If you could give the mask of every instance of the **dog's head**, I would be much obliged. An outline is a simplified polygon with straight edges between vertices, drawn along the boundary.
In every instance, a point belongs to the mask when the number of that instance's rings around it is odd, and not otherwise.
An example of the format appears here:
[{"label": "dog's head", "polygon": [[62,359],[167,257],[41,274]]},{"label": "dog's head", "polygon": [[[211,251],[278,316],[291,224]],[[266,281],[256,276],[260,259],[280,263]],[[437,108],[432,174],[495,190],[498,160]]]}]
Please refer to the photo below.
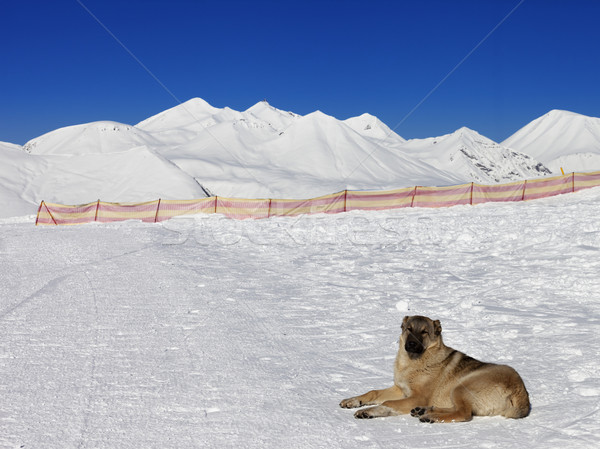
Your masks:
[{"label": "dog's head", "polygon": [[405,316],[402,325],[402,332],[400,344],[408,354],[410,358],[414,359],[418,358],[428,349],[441,341],[441,336],[442,328],[439,320],[431,320],[430,318],[422,316]]}]

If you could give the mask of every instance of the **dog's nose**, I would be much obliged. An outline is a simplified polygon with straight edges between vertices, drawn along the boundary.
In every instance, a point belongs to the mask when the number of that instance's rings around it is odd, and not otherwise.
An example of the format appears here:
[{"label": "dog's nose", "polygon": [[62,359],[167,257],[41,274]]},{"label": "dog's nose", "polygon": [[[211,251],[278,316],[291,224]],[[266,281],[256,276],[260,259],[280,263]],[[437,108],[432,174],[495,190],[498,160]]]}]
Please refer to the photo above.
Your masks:
[{"label": "dog's nose", "polygon": [[416,341],[414,340],[410,340],[406,342],[405,349],[409,352],[417,352],[420,348],[421,345]]}]

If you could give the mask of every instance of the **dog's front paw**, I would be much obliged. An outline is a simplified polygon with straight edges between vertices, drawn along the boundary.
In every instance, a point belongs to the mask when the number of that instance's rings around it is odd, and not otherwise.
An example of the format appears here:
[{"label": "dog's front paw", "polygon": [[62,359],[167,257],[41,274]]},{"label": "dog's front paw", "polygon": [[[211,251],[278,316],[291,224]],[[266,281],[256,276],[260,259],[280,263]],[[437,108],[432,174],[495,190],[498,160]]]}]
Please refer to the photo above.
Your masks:
[{"label": "dog's front paw", "polygon": [[372,412],[372,410],[377,407],[371,407],[373,408],[368,408],[357,411],[353,416],[357,419],[370,419],[376,417]]},{"label": "dog's front paw", "polygon": [[390,416],[394,414],[392,409],[386,406],[374,406],[376,407],[371,407],[359,410],[354,414],[355,418],[360,419],[369,419],[373,418]]},{"label": "dog's front paw", "polygon": [[360,407],[364,405],[361,400],[356,397],[352,397],[352,398],[345,399],[341,401],[340,406],[340,407],[345,408],[356,408]]},{"label": "dog's front paw", "polygon": [[431,409],[431,407],[416,407],[412,409],[410,413],[412,417],[418,417],[418,418],[422,417],[425,413]]},{"label": "dog's front paw", "polygon": [[433,414],[433,407],[416,407],[411,410],[411,416],[418,418],[421,422],[428,423],[433,423],[438,421]]}]

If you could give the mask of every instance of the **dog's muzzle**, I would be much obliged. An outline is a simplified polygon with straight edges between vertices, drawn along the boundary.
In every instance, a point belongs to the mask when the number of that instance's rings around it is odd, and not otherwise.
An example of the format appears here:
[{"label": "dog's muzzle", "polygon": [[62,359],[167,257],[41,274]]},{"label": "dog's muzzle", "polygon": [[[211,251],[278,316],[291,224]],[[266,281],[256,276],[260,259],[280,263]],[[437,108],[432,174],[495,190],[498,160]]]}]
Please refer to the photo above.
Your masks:
[{"label": "dog's muzzle", "polygon": [[405,349],[407,353],[417,355],[422,354],[424,351],[424,347],[422,343],[417,338],[410,336],[409,336],[405,343]]}]

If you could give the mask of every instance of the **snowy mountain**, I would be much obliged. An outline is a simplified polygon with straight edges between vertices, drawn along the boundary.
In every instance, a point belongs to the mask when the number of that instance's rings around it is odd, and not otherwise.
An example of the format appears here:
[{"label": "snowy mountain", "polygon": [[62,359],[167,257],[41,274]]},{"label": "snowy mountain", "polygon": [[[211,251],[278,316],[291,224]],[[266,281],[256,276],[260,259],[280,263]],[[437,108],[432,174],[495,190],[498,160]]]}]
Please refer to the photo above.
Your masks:
[{"label": "snowy mountain", "polygon": [[38,172],[39,168],[44,164],[40,161],[34,160],[31,156],[24,152],[20,146],[3,142],[0,143],[0,218],[6,217],[26,215],[34,213],[36,209],[35,201],[28,200],[23,197],[23,193],[27,188],[30,179],[34,179]]},{"label": "snowy mountain", "polygon": [[403,138],[398,135],[376,117],[367,113],[365,113],[357,117],[354,117],[344,120],[344,123],[358,133],[366,137],[391,142],[406,142]]},{"label": "snowy mountain", "polygon": [[206,196],[202,188],[195,180],[159,155],[144,146],[113,153],[97,153],[74,155],[37,156],[38,162],[43,168],[31,179],[23,193],[24,198],[36,203],[43,199],[47,201],[69,204],[79,204],[91,202],[99,199],[112,202],[137,202],[158,199],[202,198]]},{"label": "snowy mountain", "polygon": [[503,146],[515,149],[527,154],[543,163],[555,173],[559,173],[562,166],[565,172],[580,171],[590,171],[600,169],[600,118],[590,117],[568,111],[558,110],[553,110],[530,123],[502,142]]},{"label": "snowy mountain", "polygon": [[195,180],[159,155],[143,146],[112,153],[88,153],[65,155],[50,155],[29,154],[18,146],[0,145],[0,218],[33,214],[42,200],[69,204],[79,204],[91,202],[99,199],[116,202],[135,202],[158,199],[200,198],[206,196],[203,189]]},{"label": "snowy mountain", "polygon": [[61,128],[45,134],[26,143],[23,148],[27,152],[33,154],[71,154],[69,155],[104,153],[113,153],[128,150],[135,147],[144,146],[152,147],[160,144],[160,142],[141,129],[133,126],[111,121],[100,121]]},{"label": "snowy mountain", "polygon": [[[259,159],[260,163],[252,165],[256,177],[269,187],[269,191],[253,193],[258,196],[271,196],[299,198],[316,196],[346,189],[387,189],[405,185],[445,183],[450,184],[456,182],[457,178],[420,160],[392,150],[382,144],[376,139],[371,139],[357,132],[343,122],[321,112],[317,111],[295,120],[281,135],[245,149]],[[229,187],[221,185],[224,189]]]},{"label": "snowy mountain", "polygon": [[0,151],[3,150],[20,150],[23,148],[19,145],[6,142],[0,142]]},{"label": "snowy mountain", "polygon": [[23,147],[7,144],[0,146],[0,190],[3,202],[12,206],[1,209],[0,216],[34,212],[41,200],[68,203],[83,203],[101,199],[107,201],[142,201],[158,198],[197,198],[210,194],[233,197],[266,198],[309,198],[347,189],[360,190],[377,190],[424,185],[450,185],[471,182],[490,184],[546,175],[549,171],[535,158],[498,144],[467,128],[437,138],[405,140],[374,116],[367,114],[341,121],[318,110],[304,116],[277,109],[263,100],[243,111],[215,107],[200,98],[195,98],[132,125],[108,121],[102,121],[60,128],[27,142]]},{"label": "snowy mountain", "polygon": [[[413,149],[429,146],[405,141],[374,116],[367,114],[341,121],[319,111],[303,116],[277,109],[262,101],[243,112],[209,107],[202,99],[190,101],[142,122],[136,125],[164,144],[155,149],[201,183],[208,191],[222,196],[307,198],[345,189],[387,189],[416,185],[447,185],[473,181],[489,183],[541,176],[548,172],[524,155],[508,150],[477,134],[478,138],[434,139],[447,142],[429,150],[429,157]],[[189,141],[178,144],[169,144],[165,131],[185,129]],[[197,117],[197,122],[190,122],[190,115]],[[462,148],[462,155],[452,156]],[[463,163],[451,163],[460,159]]]},{"label": "snowy mountain", "polygon": [[484,184],[491,184],[538,177],[547,175],[551,172],[544,165],[523,153],[512,150],[500,145],[468,128],[464,127],[451,134],[435,138],[409,140],[399,148],[402,150],[408,152],[437,168],[447,170],[453,173],[460,173],[463,178]]},{"label": "snowy mountain", "polygon": [[245,113],[255,117],[259,120],[265,122],[275,130],[275,131],[282,132],[301,116],[291,112],[282,111],[269,105],[267,101],[262,101],[247,109]]},{"label": "snowy mountain", "polygon": [[170,131],[174,129],[202,129],[198,126],[219,112],[219,109],[212,106],[202,99],[198,98],[193,98],[181,104],[166,110],[144,120],[136,125],[136,128],[155,132]]},{"label": "snowy mountain", "polygon": [[[456,183],[458,179],[416,159],[392,152],[382,144],[383,134],[390,134],[389,129],[374,117],[370,116],[371,129],[379,133],[373,138],[362,126],[356,131],[352,121],[340,121],[319,111],[303,116],[278,109],[262,101],[242,112],[229,109],[207,108],[205,101],[190,101],[135,125],[163,143],[153,148],[197,180],[207,191],[221,196],[306,198],[330,193],[348,188],[369,189],[391,188],[414,183]],[[188,140],[182,143],[165,132],[183,129]],[[389,142],[405,142],[402,138],[392,133]],[[186,109],[199,118],[197,122],[190,122]]]}]

